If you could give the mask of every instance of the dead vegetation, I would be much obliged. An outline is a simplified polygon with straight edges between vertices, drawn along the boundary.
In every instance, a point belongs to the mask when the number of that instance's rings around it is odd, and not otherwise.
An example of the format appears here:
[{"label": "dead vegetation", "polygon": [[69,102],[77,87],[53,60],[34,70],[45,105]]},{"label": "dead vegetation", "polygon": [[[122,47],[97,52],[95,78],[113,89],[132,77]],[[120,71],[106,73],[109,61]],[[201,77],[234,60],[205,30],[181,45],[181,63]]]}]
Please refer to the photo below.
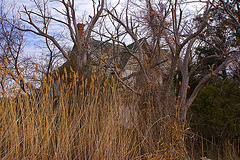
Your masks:
[{"label": "dead vegetation", "polygon": [[[122,87],[113,77],[109,77],[92,74],[88,79],[78,82],[77,74],[73,73],[55,78],[58,85],[59,97],[54,96],[53,84],[54,82],[52,76],[45,80],[42,87],[37,92],[34,88],[29,90],[29,95],[21,93],[16,96],[12,96],[2,95],[0,99],[0,114],[1,128],[0,132],[1,138],[1,159],[23,159],[27,158],[32,159],[187,159],[187,153],[184,146],[184,132],[181,128],[181,126],[173,116],[166,113],[160,116],[160,112],[155,112],[153,102],[146,94],[142,99],[128,91],[119,89]],[[70,78],[66,76],[71,76],[71,82],[68,84],[61,84],[60,80]]]}]

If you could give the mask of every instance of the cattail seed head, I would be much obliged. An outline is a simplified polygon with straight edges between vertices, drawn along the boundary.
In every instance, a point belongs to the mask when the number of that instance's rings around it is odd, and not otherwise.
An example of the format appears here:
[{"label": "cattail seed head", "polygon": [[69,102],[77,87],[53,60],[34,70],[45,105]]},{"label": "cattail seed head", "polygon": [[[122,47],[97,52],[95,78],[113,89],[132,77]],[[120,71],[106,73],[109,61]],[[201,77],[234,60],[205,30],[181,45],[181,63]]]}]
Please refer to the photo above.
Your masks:
[{"label": "cattail seed head", "polygon": [[5,67],[8,67],[8,62],[6,58],[4,61]]}]

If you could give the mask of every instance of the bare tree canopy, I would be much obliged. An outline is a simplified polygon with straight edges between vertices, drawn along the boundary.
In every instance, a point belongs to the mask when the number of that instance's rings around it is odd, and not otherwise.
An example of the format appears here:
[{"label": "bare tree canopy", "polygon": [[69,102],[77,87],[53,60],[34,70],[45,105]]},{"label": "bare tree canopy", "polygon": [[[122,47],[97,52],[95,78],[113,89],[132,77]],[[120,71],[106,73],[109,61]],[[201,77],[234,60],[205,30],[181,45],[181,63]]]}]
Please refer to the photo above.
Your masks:
[{"label": "bare tree canopy", "polygon": [[[144,96],[145,88],[152,85],[157,94],[156,99],[158,99],[156,103],[158,109],[167,108],[171,105],[172,109],[178,113],[177,117],[181,122],[184,127],[186,125],[187,113],[199,91],[213,76],[217,76],[220,72],[230,66],[233,61],[239,58],[239,45],[230,46],[226,49],[220,48],[214,38],[209,35],[214,33],[209,29],[217,22],[219,14],[223,14],[227,17],[228,31],[229,35],[234,33],[238,34],[239,24],[237,14],[239,6],[239,2],[230,2],[210,0],[206,1],[192,2],[201,5],[201,9],[193,14],[190,14],[186,6],[191,3],[186,3],[177,0],[157,1],[152,0],[138,1],[133,1],[127,0],[124,7],[120,7],[120,1],[114,6],[109,6],[105,0],[93,1],[93,7],[94,13],[87,22],[78,22],[77,17],[74,0],[58,0],[54,2],[62,5],[63,9],[53,8],[58,14],[65,18],[59,19],[50,15],[49,4],[53,2],[47,0],[40,1],[34,1],[35,9],[29,8],[23,4],[23,9],[20,13],[20,20],[26,24],[26,27],[22,27],[7,19],[8,23],[13,27],[23,32],[31,32],[37,35],[45,38],[46,45],[50,52],[50,57],[47,72],[49,76],[53,59],[51,45],[55,46],[64,57],[85,76],[90,71],[92,66],[97,64],[101,65],[98,61],[104,63],[104,66],[110,70],[124,86],[136,93],[140,96]],[[65,48],[58,40],[53,33],[49,31],[51,22],[60,24],[66,28],[74,47],[71,51]],[[219,64],[209,66],[209,72],[201,74],[197,84],[190,89],[190,79],[206,60],[213,57],[223,56],[227,57]],[[207,44],[216,48],[221,55],[217,53],[205,57],[201,59],[197,47]],[[180,70],[181,78],[178,95],[174,92],[174,81],[177,70]],[[127,59],[125,65],[135,64],[128,68],[124,66],[119,74],[118,68],[123,61]],[[130,45],[125,44],[123,40],[126,36],[131,38],[133,43]],[[128,84],[129,79],[135,79],[133,86]],[[102,40],[98,41],[93,39],[93,34],[97,37]],[[190,63],[195,66],[191,69],[188,68]],[[238,35],[231,40],[238,41]],[[163,99],[164,103],[160,105],[160,99]],[[122,76],[124,72],[132,72]],[[160,91],[165,93],[165,95],[160,95]]]},{"label": "bare tree canopy", "polygon": [[[208,159],[204,156],[210,155],[219,159],[239,159],[240,109],[239,110],[240,77],[240,2],[235,0],[195,0],[191,1],[175,0],[93,0],[85,3],[91,4],[92,13],[80,15],[83,8],[78,5],[85,2],[74,0],[31,0],[31,5],[23,4],[20,8],[16,8],[16,4],[9,4],[4,0],[0,0],[0,120],[1,124],[0,135],[1,159],[142,159]],[[27,53],[24,47],[28,45],[33,48]],[[225,131],[229,139],[223,137]],[[29,56],[37,54],[35,59]],[[213,151],[212,155],[206,152]],[[28,44],[27,41],[35,41]]]}]

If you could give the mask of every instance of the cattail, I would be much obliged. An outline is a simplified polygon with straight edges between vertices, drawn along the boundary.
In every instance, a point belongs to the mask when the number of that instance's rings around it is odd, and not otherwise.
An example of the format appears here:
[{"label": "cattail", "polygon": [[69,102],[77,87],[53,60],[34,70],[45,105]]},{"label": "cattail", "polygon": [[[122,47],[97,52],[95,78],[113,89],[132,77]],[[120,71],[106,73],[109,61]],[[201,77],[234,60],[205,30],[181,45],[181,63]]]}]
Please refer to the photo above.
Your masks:
[{"label": "cattail", "polygon": [[54,84],[54,79],[51,75],[51,83]]},{"label": "cattail", "polygon": [[111,77],[113,85],[114,83],[114,79],[112,75]]},{"label": "cattail", "polygon": [[82,83],[81,88],[84,89],[84,83],[83,76],[81,81]]},{"label": "cattail", "polygon": [[52,79],[50,75],[46,75],[48,76],[47,79],[49,84],[51,84],[51,79]]},{"label": "cattail", "polygon": [[150,60],[149,59],[146,53],[145,56],[146,61]]},{"label": "cattail", "polygon": [[38,81],[36,80],[36,76],[34,72],[33,76],[34,82]]},{"label": "cattail", "polygon": [[94,83],[95,79],[94,80],[94,76],[91,76],[91,83]]},{"label": "cattail", "polygon": [[45,80],[45,77],[43,80],[43,85],[46,89],[47,88],[47,84]]},{"label": "cattail", "polygon": [[60,85],[60,77],[58,77],[57,84],[59,87]]},{"label": "cattail", "polygon": [[107,78],[104,82],[104,86],[105,88],[108,83],[108,80]]},{"label": "cattail", "polygon": [[74,72],[74,71],[70,65],[70,71],[73,72]]},{"label": "cattail", "polygon": [[8,62],[6,58],[4,61],[5,67],[8,67]]},{"label": "cattail", "polygon": [[146,67],[147,67],[148,64],[147,61],[144,61],[145,68]]},{"label": "cattail", "polygon": [[87,86],[88,81],[86,77],[85,81],[85,85],[84,87],[86,90]]},{"label": "cattail", "polygon": [[34,87],[33,86],[31,82],[30,83],[29,81],[28,86],[30,89]]},{"label": "cattail", "polygon": [[92,75],[91,77],[90,89],[91,91],[91,89],[94,90],[94,79]]},{"label": "cattail", "polygon": [[65,79],[69,78],[68,77],[66,68],[64,68]]},{"label": "cattail", "polygon": [[76,76],[74,72],[73,74],[73,80],[72,78],[73,87],[77,86],[76,85]]},{"label": "cattail", "polygon": [[64,88],[62,89],[67,90],[66,84],[64,82],[63,87]]},{"label": "cattail", "polygon": [[39,69],[38,66],[38,65],[39,64],[35,63],[37,71]]},{"label": "cattail", "polygon": [[78,74],[79,76],[78,72],[79,71],[75,72],[75,75],[78,82]]},{"label": "cattail", "polygon": [[116,71],[119,75],[119,70],[116,66]]},{"label": "cattail", "polygon": [[64,80],[64,73],[61,77],[62,80]]},{"label": "cattail", "polygon": [[[80,87],[79,85],[78,90],[81,91],[82,89],[81,85]],[[82,92],[80,92],[80,95],[82,95]]]},{"label": "cattail", "polygon": [[55,74],[53,74],[55,78],[58,78],[59,76],[57,71],[56,70]]}]

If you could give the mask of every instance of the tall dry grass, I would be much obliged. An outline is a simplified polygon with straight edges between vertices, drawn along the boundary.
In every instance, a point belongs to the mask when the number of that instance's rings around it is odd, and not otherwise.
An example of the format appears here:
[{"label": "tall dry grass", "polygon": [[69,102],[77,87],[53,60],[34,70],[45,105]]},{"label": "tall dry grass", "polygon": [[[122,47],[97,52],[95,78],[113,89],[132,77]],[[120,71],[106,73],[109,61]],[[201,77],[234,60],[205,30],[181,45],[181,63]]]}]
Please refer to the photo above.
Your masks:
[{"label": "tall dry grass", "polygon": [[219,137],[212,135],[212,137],[207,137],[201,134],[195,133],[193,133],[190,129],[187,134],[189,136],[186,136],[187,138],[185,142],[186,143],[188,147],[189,155],[195,159],[199,159],[202,157],[206,157],[212,160],[238,160],[240,159],[239,155],[240,151],[239,152],[240,143],[239,138],[235,138]]},{"label": "tall dry grass", "polygon": [[[149,94],[145,94],[145,98],[140,98],[123,88],[114,78],[101,74],[97,75],[93,74],[86,79],[79,80],[76,73],[72,72],[70,75],[66,73],[61,76],[49,77],[43,81],[42,85],[39,89],[35,89],[34,85],[29,89],[28,94],[24,93],[10,93],[5,92],[0,99],[0,139],[1,159],[187,159],[188,157],[185,149],[184,138],[184,132],[175,118],[167,114],[160,115],[159,113],[154,111],[155,104],[149,99]],[[140,104],[144,104],[145,110],[142,109]],[[56,97],[56,88],[58,94]]]}]

